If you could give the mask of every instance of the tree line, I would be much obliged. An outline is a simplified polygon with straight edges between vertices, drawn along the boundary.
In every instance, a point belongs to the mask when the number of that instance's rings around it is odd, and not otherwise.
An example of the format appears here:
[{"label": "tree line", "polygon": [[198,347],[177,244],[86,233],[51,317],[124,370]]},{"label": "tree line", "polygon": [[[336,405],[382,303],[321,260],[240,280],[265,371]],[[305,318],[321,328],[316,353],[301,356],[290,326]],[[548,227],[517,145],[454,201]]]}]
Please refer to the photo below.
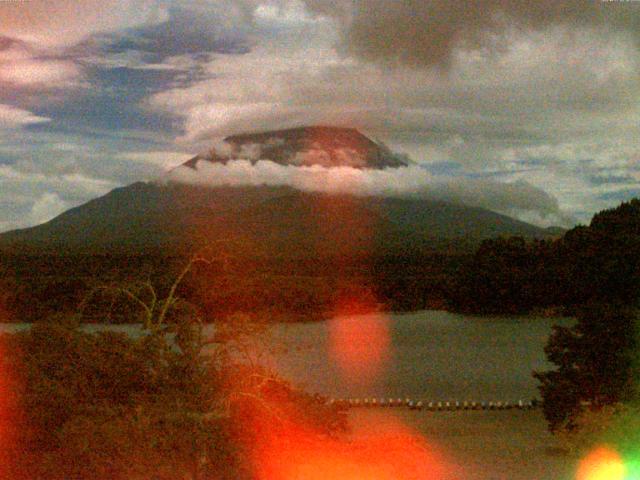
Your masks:
[{"label": "tree line", "polygon": [[579,311],[582,306],[596,303],[619,304],[632,304],[637,300],[640,283],[640,200],[634,199],[615,208],[596,213],[589,226],[577,226],[555,240],[528,242],[519,237],[485,240],[473,255],[464,262],[453,279],[454,284],[450,291],[449,304],[452,309],[471,313],[492,314],[516,314],[548,309],[571,315]]},{"label": "tree line", "polygon": [[[263,314],[274,319],[299,320],[315,320],[330,317],[337,300],[347,297],[370,296],[385,310],[410,311],[431,308],[443,308],[452,276],[460,261],[460,256],[437,253],[427,255],[399,254],[395,255],[331,258],[301,257],[295,260],[227,257],[214,258],[211,263],[197,266],[179,287],[180,296],[192,303],[204,307],[206,323],[237,312]],[[0,322],[33,322],[59,312],[74,312],[85,297],[98,287],[106,284],[121,285],[142,285],[151,281],[160,292],[167,292],[175,276],[189,256],[156,253],[147,255],[76,255],[63,253],[56,255],[28,255],[0,254]],[[84,322],[128,323],[140,313],[135,304],[120,301],[110,291],[102,291],[84,313]]]}]

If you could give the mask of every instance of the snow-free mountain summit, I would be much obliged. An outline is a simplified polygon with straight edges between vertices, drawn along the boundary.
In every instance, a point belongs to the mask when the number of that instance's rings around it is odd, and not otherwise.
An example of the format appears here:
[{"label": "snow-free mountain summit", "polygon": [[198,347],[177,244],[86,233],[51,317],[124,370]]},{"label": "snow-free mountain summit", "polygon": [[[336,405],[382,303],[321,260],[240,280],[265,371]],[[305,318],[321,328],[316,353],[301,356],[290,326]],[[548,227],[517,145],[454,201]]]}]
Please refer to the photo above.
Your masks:
[{"label": "snow-free mountain summit", "polygon": [[373,141],[355,129],[324,126],[313,126],[230,136],[224,139],[225,148],[221,150],[213,150],[203,155],[198,155],[183,165],[195,169],[198,162],[202,160],[217,163],[226,163],[232,159],[245,158],[254,163],[259,159],[267,159],[277,164],[301,166],[320,165],[326,167],[348,166],[354,168],[373,169],[394,168],[407,166],[409,162],[406,157],[396,154],[384,145]]}]

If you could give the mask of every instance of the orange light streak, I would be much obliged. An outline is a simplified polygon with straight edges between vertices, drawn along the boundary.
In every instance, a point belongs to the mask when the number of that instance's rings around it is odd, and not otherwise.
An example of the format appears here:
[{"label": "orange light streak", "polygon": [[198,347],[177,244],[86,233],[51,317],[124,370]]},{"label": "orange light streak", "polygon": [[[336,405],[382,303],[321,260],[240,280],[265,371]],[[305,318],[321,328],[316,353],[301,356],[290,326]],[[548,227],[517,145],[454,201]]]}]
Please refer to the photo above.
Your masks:
[{"label": "orange light streak", "polygon": [[257,447],[255,461],[256,478],[261,480],[431,480],[448,478],[451,471],[441,455],[418,436],[399,423],[387,420],[381,424],[356,431],[349,439],[343,440],[321,437],[311,431],[292,426],[274,435],[267,436],[262,444]]}]

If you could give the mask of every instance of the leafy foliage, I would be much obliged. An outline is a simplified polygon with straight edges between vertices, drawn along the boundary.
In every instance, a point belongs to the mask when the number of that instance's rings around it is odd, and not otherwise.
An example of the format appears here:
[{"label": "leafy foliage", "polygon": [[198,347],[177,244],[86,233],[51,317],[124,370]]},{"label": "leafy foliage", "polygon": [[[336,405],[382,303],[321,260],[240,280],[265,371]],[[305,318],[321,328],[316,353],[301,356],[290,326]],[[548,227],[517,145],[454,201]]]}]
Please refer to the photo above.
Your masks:
[{"label": "leafy foliage", "polygon": [[533,373],[540,382],[544,413],[551,430],[571,433],[590,429],[589,417],[599,419],[598,413],[611,406],[632,401],[638,381],[637,361],[638,333],[637,311],[640,282],[640,200],[636,199],[595,215],[589,227],[576,227],[555,243],[550,251],[549,268],[559,281],[554,301],[571,307],[577,314],[577,323],[570,328],[556,326],[545,349],[548,358],[557,368],[551,371]]},{"label": "leafy foliage", "polygon": [[[197,305],[203,322],[209,323],[239,312],[283,320],[314,320],[327,318],[339,298],[359,295],[364,287],[374,292],[378,301],[394,311],[415,310],[444,305],[447,288],[460,260],[460,256],[440,254],[424,255],[396,254],[363,258],[344,258],[256,259],[230,256],[226,263],[219,260],[196,264],[175,292],[183,304]],[[6,271],[0,268],[0,322],[32,322],[60,313],[74,314],[83,303],[83,323],[121,323],[142,322],[146,314],[137,301],[121,291],[125,288],[149,306],[153,297],[147,285],[153,285],[159,298],[166,298],[173,282],[189,258],[159,252],[153,255],[89,255],[0,255],[0,265],[7,265]]]},{"label": "leafy foliage", "polygon": [[245,422],[243,418],[247,411],[260,412],[260,425],[289,421],[295,413],[296,420],[318,425],[318,431],[329,433],[345,428],[344,417],[321,399],[298,391],[263,368],[252,354],[258,350],[265,326],[245,317],[221,325],[210,339],[205,338],[196,308],[187,308],[176,294],[179,283],[190,268],[190,263],[175,280],[166,297],[158,294],[150,284],[136,292],[127,287],[118,287],[125,298],[134,299],[143,314],[143,323],[138,331],[129,334],[111,331],[87,332],[80,327],[79,317],[60,316],[34,325],[28,330],[5,338],[5,347],[0,358],[0,372],[15,372],[15,382],[10,389],[22,404],[20,415],[13,415],[10,423],[18,436],[14,443],[11,479],[110,479],[207,479],[242,478],[248,476],[246,455],[258,424]]},{"label": "leafy foliage", "polygon": [[[215,386],[202,364],[194,364],[183,351],[171,347],[164,337],[152,334],[133,339],[124,333],[109,332],[89,333],[81,331],[75,323],[48,322],[36,324],[28,331],[16,335],[9,343],[8,355],[10,370],[20,375],[19,383],[24,415],[20,430],[27,457],[22,459],[26,478],[141,478],[136,470],[154,464],[159,471],[191,470],[185,464],[193,464],[206,454],[207,440],[219,434],[219,426],[206,423],[205,416],[215,395]],[[105,476],[94,476],[101,471]]]},{"label": "leafy foliage", "polygon": [[543,399],[543,410],[551,431],[565,430],[570,431],[575,430],[578,425],[575,420],[582,415],[585,410],[599,410],[608,405],[613,405],[633,398],[636,378],[637,316],[633,309],[619,305],[607,305],[600,304],[583,308],[578,314],[577,323],[571,328],[555,326],[545,350],[548,359],[558,367],[554,370],[545,372],[534,372],[534,376],[541,382],[540,389]]}]

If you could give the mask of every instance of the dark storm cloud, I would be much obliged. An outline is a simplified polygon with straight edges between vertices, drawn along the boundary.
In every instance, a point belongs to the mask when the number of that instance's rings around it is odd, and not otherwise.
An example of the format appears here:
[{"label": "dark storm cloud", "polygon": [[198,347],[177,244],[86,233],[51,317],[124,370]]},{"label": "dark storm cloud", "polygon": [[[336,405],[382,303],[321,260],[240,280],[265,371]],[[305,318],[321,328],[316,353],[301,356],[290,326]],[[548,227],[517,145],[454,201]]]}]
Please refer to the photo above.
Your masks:
[{"label": "dark storm cloud", "polygon": [[568,27],[604,29],[627,33],[638,39],[640,32],[640,5],[629,2],[620,2],[573,0],[556,1],[550,0],[485,0],[463,1],[439,0],[304,0],[310,11],[336,19],[341,29],[342,46],[346,52],[365,59],[387,63],[400,63],[416,66],[448,66],[456,49],[481,49],[499,50],[505,46],[507,36],[514,31],[538,31],[557,26]]}]

